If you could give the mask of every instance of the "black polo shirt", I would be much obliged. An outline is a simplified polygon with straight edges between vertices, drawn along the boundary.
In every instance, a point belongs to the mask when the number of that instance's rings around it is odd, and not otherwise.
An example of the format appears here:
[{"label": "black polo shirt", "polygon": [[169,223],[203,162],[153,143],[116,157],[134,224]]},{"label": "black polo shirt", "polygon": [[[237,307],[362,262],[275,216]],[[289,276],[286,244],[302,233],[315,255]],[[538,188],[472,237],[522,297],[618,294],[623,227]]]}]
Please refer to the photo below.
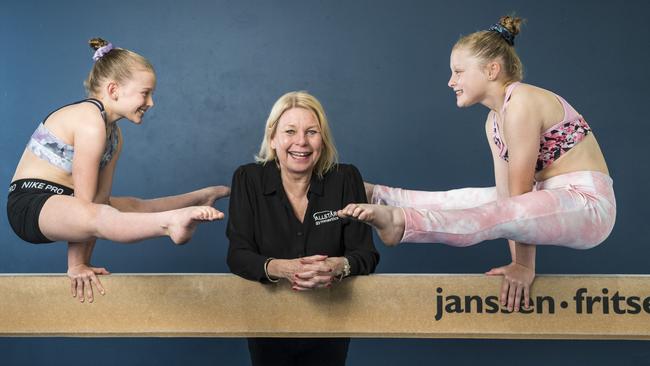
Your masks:
[{"label": "black polo shirt", "polygon": [[307,195],[308,207],[302,224],[296,217],[282,185],[279,168],[273,163],[262,165],[253,163],[239,167],[234,174],[231,189],[228,221],[226,234],[230,242],[227,261],[231,272],[247,279],[268,283],[263,267],[265,260],[270,257],[278,259],[291,259],[319,254],[334,257],[345,256],[349,261],[352,275],[368,274],[374,272],[380,256],[373,245],[371,229],[368,225],[355,221],[339,218],[335,212],[350,203],[367,202],[362,178],[355,166],[340,163],[334,167],[320,179],[314,174],[311,179],[310,187]]}]

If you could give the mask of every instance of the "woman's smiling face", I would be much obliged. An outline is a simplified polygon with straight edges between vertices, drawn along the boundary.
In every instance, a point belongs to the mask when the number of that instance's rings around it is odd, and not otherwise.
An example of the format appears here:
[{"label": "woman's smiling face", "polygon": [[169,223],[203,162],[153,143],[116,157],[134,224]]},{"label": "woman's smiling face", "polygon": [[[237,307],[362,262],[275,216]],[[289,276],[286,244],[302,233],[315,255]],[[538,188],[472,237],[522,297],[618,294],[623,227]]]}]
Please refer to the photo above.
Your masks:
[{"label": "woman's smiling face", "polygon": [[290,173],[294,175],[306,175],[311,176],[313,170],[320,158],[323,145],[320,127],[318,120],[314,112],[308,109],[296,107],[288,110],[284,112],[278,121],[275,133],[271,140],[271,146],[275,151],[281,170],[286,173]]}]

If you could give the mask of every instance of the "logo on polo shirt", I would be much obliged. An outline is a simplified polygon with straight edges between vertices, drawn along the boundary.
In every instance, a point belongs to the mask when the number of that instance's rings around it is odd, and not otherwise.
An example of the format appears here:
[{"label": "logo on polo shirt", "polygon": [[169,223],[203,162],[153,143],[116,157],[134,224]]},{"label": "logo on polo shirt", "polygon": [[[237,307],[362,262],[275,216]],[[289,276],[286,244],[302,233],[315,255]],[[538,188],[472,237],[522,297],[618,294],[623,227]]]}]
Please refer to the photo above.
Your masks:
[{"label": "logo on polo shirt", "polygon": [[339,216],[338,218],[336,211],[333,211],[328,210],[324,211],[320,211],[313,214],[314,221],[316,226],[326,223],[334,221],[339,220]]}]

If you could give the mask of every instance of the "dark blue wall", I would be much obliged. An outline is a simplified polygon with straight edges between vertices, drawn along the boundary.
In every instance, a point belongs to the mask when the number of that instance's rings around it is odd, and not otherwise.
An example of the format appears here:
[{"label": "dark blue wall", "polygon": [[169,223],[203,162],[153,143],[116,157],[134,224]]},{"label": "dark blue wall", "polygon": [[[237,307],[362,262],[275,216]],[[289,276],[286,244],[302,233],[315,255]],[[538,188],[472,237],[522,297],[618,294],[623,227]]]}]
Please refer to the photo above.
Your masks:
[{"label": "dark blue wall", "polygon": [[[538,273],[648,273],[649,240],[647,146],[650,129],[644,109],[648,99],[650,47],[648,42],[650,5],[645,1],[607,2],[549,0],[544,2],[498,1],[197,1],[145,0],[111,1],[2,1],[0,11],[0,184],[8,184],[25,144],[38,122],[53,108],[83,97],[82,82],[93,63],[86,40],[97,35],[147,56],[157,69],[156,105],[140,127],[121,121],[126,143],[115,177],[114,195],[158,196],[174,194],[211,184],[229,184],[233,169],[252,160],[262,136],[264,123],[273,102],[286,91],[304,89],[316,95],[326,108],[342,160],[357,165],[366,180],[417,189],[442,190],[456,187],[493,185],[491,161],[483,130],[486,109],[479,106],[459,111],[448,86],[450,49],[460,35],[485,28],[511,10],[528,19],[516,46],[524,63],[526,81],[552,90],[568,99],[594,128],[614,178],[619,210],[616,227],[607,242],[587,252],[545,247],[538,251]],[[352,345],[349,364],[466,364],[502,362],[514,358],[531,364],[610,363],[618,359],[634,365],[650,359],[647,342],[574,342],[395,340],[356,340]],[[247,364],[247,351],[243,340],[199,339],[0,339],[0,364],[66,364],[93,359],[93,364]],[[168,239],[151,240],[136,246],[99,242],[93,262],[116,272],[226,272],[224,222],[201,226],[191,244],[175,248]],[[378,273],[480,273],[509,259],[503,240],[464,249],[435,245],[410,245],[387,249],[377,241],[382,257]],[[66,266],[65,245],[32,246],[23,243],[13,235],[3,214],[0,218],[0,273],[65,272]],[[6,196],[0,195],[0,206],[5,207]],[[226,210],[227,200],[216,205]]]}]

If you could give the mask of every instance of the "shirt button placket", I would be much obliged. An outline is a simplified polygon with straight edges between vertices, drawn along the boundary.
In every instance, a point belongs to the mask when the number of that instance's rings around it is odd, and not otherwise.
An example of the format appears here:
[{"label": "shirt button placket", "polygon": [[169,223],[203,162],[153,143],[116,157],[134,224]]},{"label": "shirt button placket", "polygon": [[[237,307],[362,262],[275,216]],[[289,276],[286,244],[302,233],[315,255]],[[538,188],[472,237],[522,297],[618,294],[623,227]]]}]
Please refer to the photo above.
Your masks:
[{"label": "shirt button placket", "polygon": [[299,249],[298,257],[304,257],[305,255],[305,251],[304,234],[302,231],[298,231],[297,233],[296,231],[296,235],[300,244]]}]

